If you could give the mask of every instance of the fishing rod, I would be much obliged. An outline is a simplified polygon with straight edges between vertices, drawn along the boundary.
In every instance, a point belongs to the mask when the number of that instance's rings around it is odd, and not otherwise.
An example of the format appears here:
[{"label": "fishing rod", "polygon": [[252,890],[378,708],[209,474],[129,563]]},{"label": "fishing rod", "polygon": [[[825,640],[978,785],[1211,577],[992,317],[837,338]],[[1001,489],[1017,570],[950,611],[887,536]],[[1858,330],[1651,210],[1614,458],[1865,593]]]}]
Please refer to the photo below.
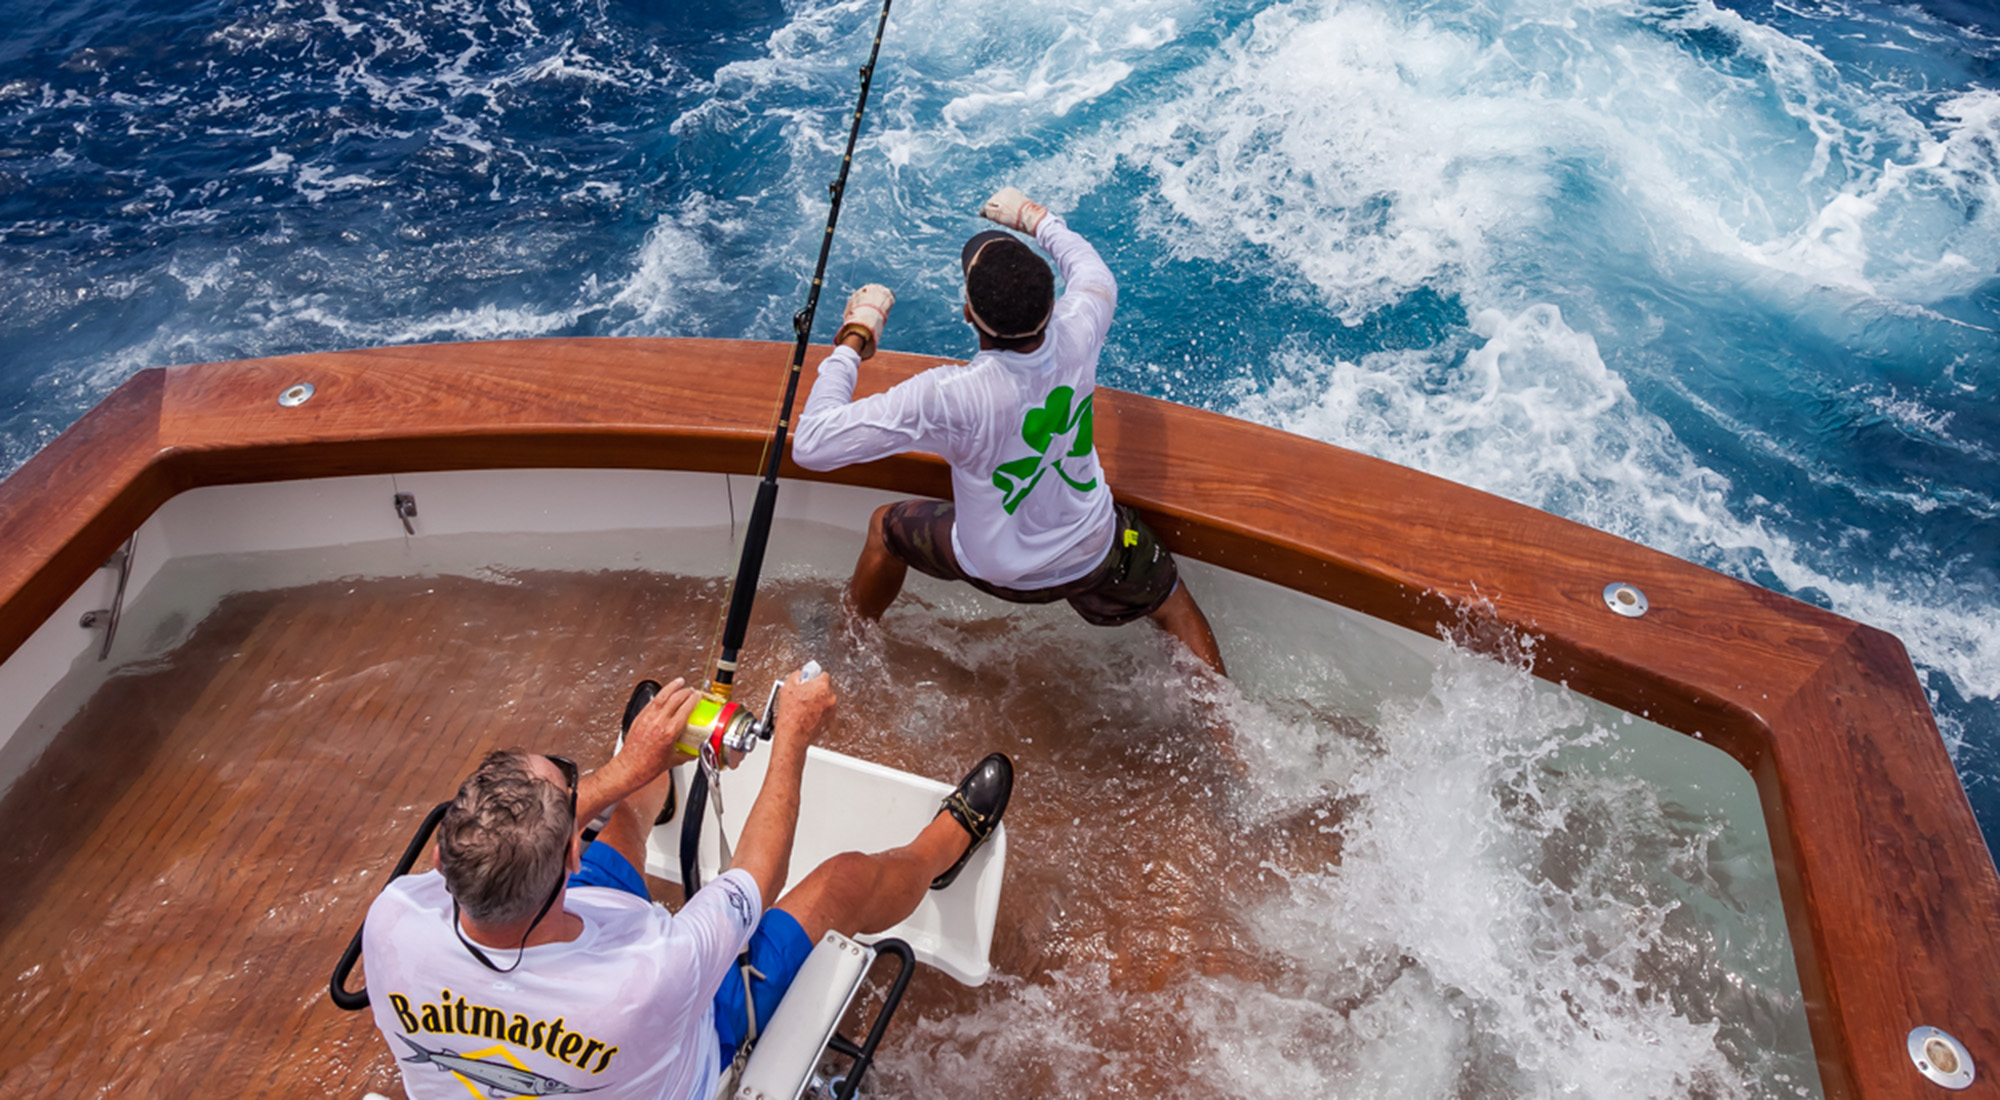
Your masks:
[{"label": "fishing rod", "polygon": [[[775,511],[778,477],[794,404],[855,149],[892,0],[883,1],[867,64],[859,69],[859,91],[837,180],[829,185],[830,208],[807,301],[792,317],[796,341],[780,408],[761,465],[762,478],[746,532],[715,665],[706,690],[677,741],[688,752],[700,756],[701,764],[691,781],[680,846],[680,863],[684,893],[689,896],[699,887],[698,844],[711,775],[730,754],[747,752],[774,733],[779,694],[775,683],[761,718],[731,700],[738,657],[746,634]],[[349,991],[345,985],[361,954],[363,933],[359,927],[335,968],[331,983],[332,1000],[342,1009],[358,1010],[369,1006],[368,991]],[[451,803],[436,805],[422,823],[390,876],[392,880],[410,871]],[[661,688],[657,681],[641,681],[627,706],[623,722],[625,730]],[[888,1016],[884,1012],[864,1049],[870,1056]],[[808,681],[820,672],[817,661],[810,661],[800,672]],[[897,981],[896,998],[910,971],[908,961]],[[673,813],[669,808],[655,824],[663,824]],[[863,1065],[849,1079],[858,1081]]]},{"label": "fishing rod", "polygon": [[793,407],[856,146],[892,1],[883,0],[868,62],[860,68],[858,97],[837,179],[829,185],[830,207],[806,304],[792,317],[796,339],[780,410],[762,462],[762,477],[748,524],[718,652],[708,687],[709,692],[727,702],[733,692],[739,657],[751,615],[774,514],[779,485],[778,473],[785,449]]},{"label": "fishing rod", "polygon": [[[679,854],[682,887],[687,896],[699,887],[699,840],[711,786],[719,791],[720,769],[729,754],[749,751],[759,739],[768,740],[774,733],[779,686],[774,684],[761,719],[732,700],[740,653],[745,639],[771,531],[779,487],[778,473],[784,455],[797,391],[859,135],[892,1],[883,0],[867,63],[860,67],[858,94],[837,179],[829,185],[829,211],[806,301],[793,317],[795,343],[781,403],[761,462],[761,478],[747,527],[716,657],[703,699],[697,706],[679,742],[698,755],[701,762],[690,782],[688,805],[684,808]],[[807,680],[818,672],[817,662],[809,662],[803,672]],[[728,859],[726,835],[722,836],[725,863]]]}]

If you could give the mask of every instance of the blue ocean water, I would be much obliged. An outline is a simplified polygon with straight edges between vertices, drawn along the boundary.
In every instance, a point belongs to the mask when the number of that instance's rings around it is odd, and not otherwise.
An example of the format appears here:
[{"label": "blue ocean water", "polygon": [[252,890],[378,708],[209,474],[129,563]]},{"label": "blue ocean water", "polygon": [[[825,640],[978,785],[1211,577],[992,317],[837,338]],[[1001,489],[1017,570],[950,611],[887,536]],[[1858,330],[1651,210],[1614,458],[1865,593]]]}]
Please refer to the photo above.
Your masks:
[{"label": "blue ocean water", "polygon": [[[1893,631],[1908,645],[1990,842],[2000,835],[2000,106],[2000,16],[1963,0],[1887,3],[1835,0],[1308,0],[1222,3],[905,0],[895,12],[832,266],[834,289],[882,280],[900,291],[889,347],[964,355],[953,261],[979,199],[1008,181],[1043,199],[1099,244],[1124,283],[1121,315],[1103,362],[1106,383],[1248,417],[1420,468],[1582,521]],[[0,472],[11,471],[128,375],[147,366],[400,342],[545,335],[658,334],[785,339],[809,271],[875,4],[842,0],[725,0],[667,5],[614,0],[206,0],[173,10],[124,0],[0,0],[0,437]]]},{"label": "blue ocean water", "polygon": [[[1100,244],[1124,280],[1124,307],[1104,363],[1107,383],[1243,415],[1431,471],[1624,535],[1898,633],[1913,653],[1989,838],[2000,830],[2000,129],[2000,16],[1965,2],[1491,0],[977,5],[951,0],[897,10],[833,266],[836,287],[880,279],[900,289],[891,347],[963,354],[951,259],[980,197],[1009,180],[1042,197]],[[5,0],[0,86],[0,471],[13,469],[127,375],[151,365],[398,342],[566,334],[670,334],[784,339],[803,287],[874,6],[864,3],[329,0],[194,4],[172,13],[122,0],[66,4]]]}]

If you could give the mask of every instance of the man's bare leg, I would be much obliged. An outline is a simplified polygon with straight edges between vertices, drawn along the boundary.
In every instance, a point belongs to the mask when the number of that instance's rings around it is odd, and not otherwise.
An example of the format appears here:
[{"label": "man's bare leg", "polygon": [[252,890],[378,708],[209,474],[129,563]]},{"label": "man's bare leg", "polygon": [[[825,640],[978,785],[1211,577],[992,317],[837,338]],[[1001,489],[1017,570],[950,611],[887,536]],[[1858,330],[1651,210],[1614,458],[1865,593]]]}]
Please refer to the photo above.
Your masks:
[{"label": "man's bare leg", "polygon": [[[1219,675],[1227,676],[1219,648],[1207,619],[1183,583],[1178,585],[1166,602],[1149,617],[1153,622],[1179,640]],[[1247,778],[1249,770],[1236,745],[1233,731],[1219,708],[1211,701],[1197,703],[1196,712],[1214,748],[1217,760],[1239,779]]]},{"label": "man's bare leg", "polygon": [[907,917],[920,904],[934,879],[952,866],[972,841],[967,832],[949,813],[939,813],[909,845],[876,854],[850,852],[837,855],[815,868],[776,904],[797,920],[808,939],[815,943],[830,929],[849,936],[886,930]]},{"label": "man's bare leg", "polygon": [[906,577],[908,566],[889,549],[882,535],[884,519],[890,506],[886,505],[875,510],[870,520],[864,546],[846,591],[845,600],[849,608],[863,617],[872,620],[879,619],[898,595]]},{"label": "man's bare leg", "polygon": [[1180,583],[1164,604],[1148,616],[1154,623],[1178,639],[1197,656],[1221,675],[1228,675],[1209,622],[1188,591],[1185,583]]},{"label": "man's bare leg", "polygon": [[652,826],[664,805],[673,781],[673,771],[669,769],[613,807],[610,819],[595,841],[609,845],[627,860],[633,868],[644,874],[646,845]]}]

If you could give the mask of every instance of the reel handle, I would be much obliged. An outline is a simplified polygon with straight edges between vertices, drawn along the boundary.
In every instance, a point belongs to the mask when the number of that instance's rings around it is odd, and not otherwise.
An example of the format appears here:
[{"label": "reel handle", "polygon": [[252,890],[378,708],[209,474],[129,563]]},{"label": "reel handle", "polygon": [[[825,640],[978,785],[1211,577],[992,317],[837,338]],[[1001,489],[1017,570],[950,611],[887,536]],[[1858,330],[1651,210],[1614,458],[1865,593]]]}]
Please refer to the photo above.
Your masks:
[{"label": "reel handle", "polygon": [[[775,731],[776,714],[783,680],[773,682],[763,714],[763,718],[757,723],[756,732],[759,739],[765,741],[771,740]],[[809,660],[800,670],[800,683],[807,682],[822,674],[824,668],[815,660]]]}]

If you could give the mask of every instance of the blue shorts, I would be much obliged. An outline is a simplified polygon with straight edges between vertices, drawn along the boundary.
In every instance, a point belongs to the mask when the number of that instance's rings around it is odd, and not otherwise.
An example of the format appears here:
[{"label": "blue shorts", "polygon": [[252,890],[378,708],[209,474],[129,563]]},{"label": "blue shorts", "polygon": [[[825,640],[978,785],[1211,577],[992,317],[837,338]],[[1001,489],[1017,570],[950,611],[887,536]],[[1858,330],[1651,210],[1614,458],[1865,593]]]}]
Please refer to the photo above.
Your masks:
[{"label": "blue shorts", "polygon": [[[767,909],[747,944],[752,966],[764,977],[752,979],[750,992],[754,994],[759,1033],[768,1026],[775,1009],[815,946],[792,915],[780,909]],[[622,890],[651,901],[641,874],[609,844],[591,843],[583,853],[581,870],[569,878],[569,886],[599,886]],[[731,1062],[748,1034],[744,984],[742,969],[732,964],[713,1000],[723,1063]]]},{"label": "blue shorts", "polygon": [[584,848],[580,870],[569,878],[568,887],[597,886],[622,890],[648,901],[652,900],[642,875],[614,848],[608,844],[593,842]]},{"label": "blue shorts", "polygon": [[[780,909],[767,909],[747,944],[752,966],[763,976],[751,980],[759,1034],[768,1026],[773,1013],[815,946],[792,915]],[[714,998],[717,1028],[724,1065],[729,1064],[748,1035],[743,973],[740,967],[731,966]]]}]

